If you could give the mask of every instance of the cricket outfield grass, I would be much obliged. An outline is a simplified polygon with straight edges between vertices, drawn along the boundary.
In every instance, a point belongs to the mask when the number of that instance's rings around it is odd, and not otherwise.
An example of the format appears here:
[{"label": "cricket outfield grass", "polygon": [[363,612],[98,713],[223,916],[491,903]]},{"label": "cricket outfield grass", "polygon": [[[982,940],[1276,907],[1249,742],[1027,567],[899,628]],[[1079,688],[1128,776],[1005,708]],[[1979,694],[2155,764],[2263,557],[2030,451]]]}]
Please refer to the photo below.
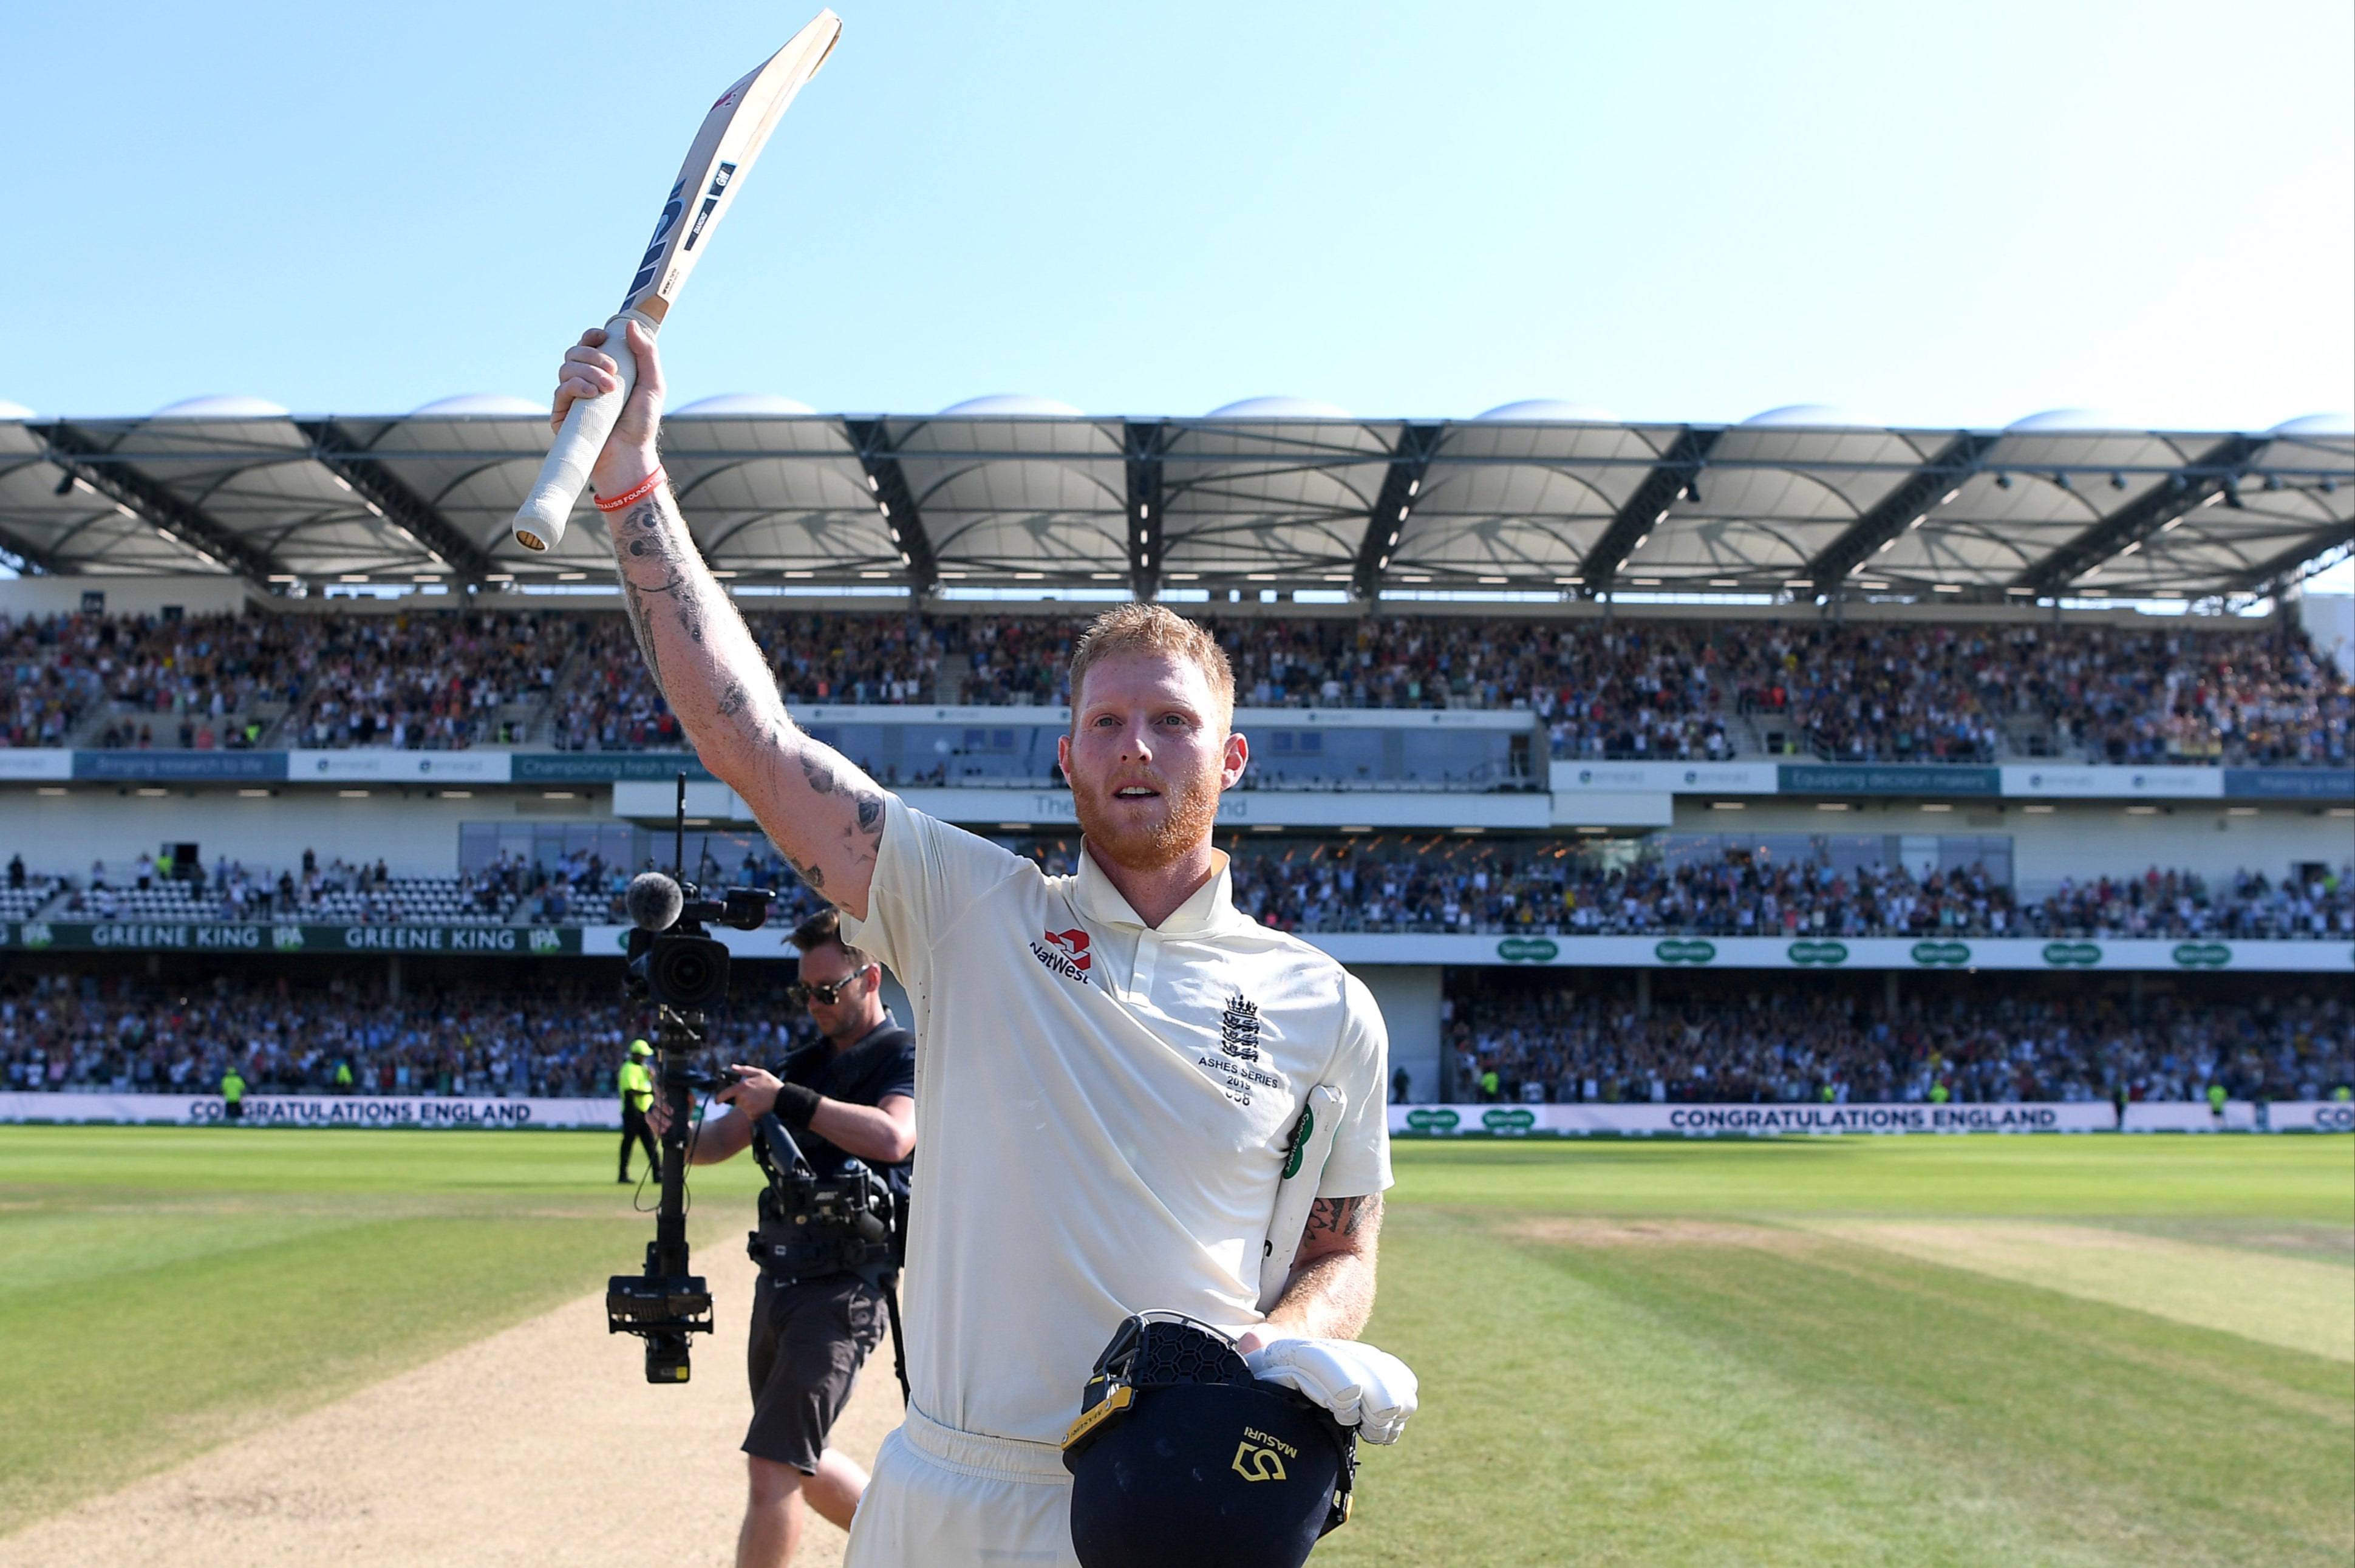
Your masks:
[{"label": "cricket outfield grass", "polygon": [[[1396,1449],[1368,1451],[1356,1520],[1320,1547],[1317,1563],[2344,1564],[2355,1552],[2355,1139],[2083,1136],[1556,1143],[1401,1143],[1384,1241],[1381,1300],[1368,1336],[1417,1368],[1424,1406]],[[522,1320],[633,1265],[651,1227],[607,1177],[611,1136],[0,1127],[0,1321],[12,1373],[0,1389],[0,1532]],[[709,1268],[742,1267],[730,1239],[749,1210],[750,1168],[698,1172]]]}]

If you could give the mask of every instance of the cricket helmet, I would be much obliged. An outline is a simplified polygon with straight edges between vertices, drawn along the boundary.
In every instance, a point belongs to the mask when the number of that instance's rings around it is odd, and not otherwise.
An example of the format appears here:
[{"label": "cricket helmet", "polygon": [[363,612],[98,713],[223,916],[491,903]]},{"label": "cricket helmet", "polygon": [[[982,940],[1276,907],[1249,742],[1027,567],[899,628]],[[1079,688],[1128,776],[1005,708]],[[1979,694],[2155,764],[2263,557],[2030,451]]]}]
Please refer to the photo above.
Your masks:
[{"label": "cricket helmet", "polygon": [[1180,1313],[1147,1312],[1127,1317],[1097,1361],[1063,1446],[1063,1463],[1073,1477],[1071,1520],[1073,1546],[1082,1568],[1301,1568],[1318,1538],[1348,1519],[1355,1468],[1355,1433],[1290,1389],[1255,1380],[1231,1338]]}]

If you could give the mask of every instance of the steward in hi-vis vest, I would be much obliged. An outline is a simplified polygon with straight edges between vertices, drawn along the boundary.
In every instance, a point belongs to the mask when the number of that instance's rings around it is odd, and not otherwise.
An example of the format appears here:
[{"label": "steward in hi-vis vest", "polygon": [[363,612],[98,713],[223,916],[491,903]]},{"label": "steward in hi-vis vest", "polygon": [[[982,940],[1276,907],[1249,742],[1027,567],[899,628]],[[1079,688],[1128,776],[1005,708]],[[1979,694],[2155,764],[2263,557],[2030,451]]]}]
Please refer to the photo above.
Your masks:
[{"label": "steward in hi-vis vest", "polygon": [[634,1142],[644,1147],[649,1180],[659,1180],[659,1154],[647,1113],[654,1097],[654,1081],[645,1063],[653,1052],[648,1042],[642,1039],[631,1041],[628,1053],[617,1073],[617,1087],[620,1094],[622,1128],[617,1183],[630,1183],[629,1164]]}]

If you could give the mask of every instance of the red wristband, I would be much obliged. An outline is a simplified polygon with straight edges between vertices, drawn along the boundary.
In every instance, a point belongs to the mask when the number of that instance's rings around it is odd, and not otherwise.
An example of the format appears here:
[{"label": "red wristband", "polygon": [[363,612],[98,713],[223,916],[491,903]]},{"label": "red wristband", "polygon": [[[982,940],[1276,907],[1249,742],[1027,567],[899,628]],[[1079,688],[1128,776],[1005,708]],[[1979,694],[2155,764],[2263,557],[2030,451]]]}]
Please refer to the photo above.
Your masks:
[{"label": "red wristband", "polygon": [[666,482],[666,475],[663,467],[658,465],[650,475],[624,493],[613,497],[592,496],[593,503],[601,512],[611,513],[621,510],[645,498]]}]

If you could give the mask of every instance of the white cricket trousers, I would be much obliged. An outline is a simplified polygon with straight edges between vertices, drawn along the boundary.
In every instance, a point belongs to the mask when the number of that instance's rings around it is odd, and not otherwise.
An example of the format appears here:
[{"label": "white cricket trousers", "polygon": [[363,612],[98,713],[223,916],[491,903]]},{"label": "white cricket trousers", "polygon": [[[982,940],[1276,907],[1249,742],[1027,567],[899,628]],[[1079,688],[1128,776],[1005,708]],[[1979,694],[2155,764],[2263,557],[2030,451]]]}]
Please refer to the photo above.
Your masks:
[{"label": "white cricket trousers", "polygon": [[910,1404],[902,1425],[884,1439],[856,1516],[844,1560],[845,1568],[985,1568],[1016,1564],[1079,1568],[1069,1533],[1070,1477],[1054,1445],[968,1434],[941,1425]]}]

